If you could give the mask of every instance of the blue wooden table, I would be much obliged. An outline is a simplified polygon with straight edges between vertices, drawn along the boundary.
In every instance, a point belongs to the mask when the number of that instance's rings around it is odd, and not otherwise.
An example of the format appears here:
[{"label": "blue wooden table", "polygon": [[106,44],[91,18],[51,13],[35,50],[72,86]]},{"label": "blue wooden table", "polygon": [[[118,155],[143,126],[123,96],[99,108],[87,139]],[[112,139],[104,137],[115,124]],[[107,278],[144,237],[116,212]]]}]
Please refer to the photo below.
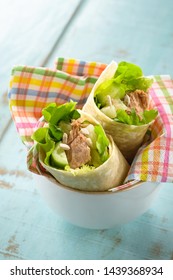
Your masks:
[{"label": "blue wooden table", "polygon": [[26,151],[17,134],[9,112],[7,94],[11,68],[16,64],[23,64],[37,66],[47,66],[52,67],[56,57],[71,57],[108,63],[113,59],[117,61],[126,60],[140,65],[146,75],[155,74],[168,74],[173,76],[173,0],[167,0],[85,0],[51,0],[40,1],[31,0],[27,2],[20,0],[5,0],[1,6],[0,13],[0,149],[0,259],[5,260],[16,259],[72,259],[154,259],[173,260],[173,184],[163,184],[160,193],[149,211],[131,223],[108,230],[92,230],[82,229],[65,222],[62,218],[55,216],[42,199],[39,194],[33,182],[32,175],[26,168]]}]

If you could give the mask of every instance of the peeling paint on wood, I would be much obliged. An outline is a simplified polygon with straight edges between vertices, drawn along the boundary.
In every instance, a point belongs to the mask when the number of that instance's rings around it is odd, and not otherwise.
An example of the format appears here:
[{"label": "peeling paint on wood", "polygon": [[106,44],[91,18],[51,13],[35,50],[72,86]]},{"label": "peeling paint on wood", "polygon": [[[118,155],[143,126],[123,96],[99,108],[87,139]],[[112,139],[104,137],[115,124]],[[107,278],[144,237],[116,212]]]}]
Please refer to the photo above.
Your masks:
[{"label": "peeling paint on wood", "polygon": [[5,92],[2,97],[2,104],[8,106],[8,96],[7,96],[8,94],[9,93]]},{"label": "peeling paint on wood", "polygon": [[31,178],[32,176],[28,171],[28,173],[24,171],[20,170],[9,170],[4,168],[0,168],[0,175],[7,175],[7,174],[11,176],[20,177],[27,178]]},{"label": "peeling paint on wood", "polygon": [[173,250],[170,257],[170,260],[173,260]]},{"label": "peeling paint on wood", "polygon": [[115,245],[120,245],[122,241],[122,238],[120,237],[116,237],[115,240]]},{"label": "peeling paint on wood", "polygon": [[161,255],[163,248],[163,246],[159,243],[154,243],[154,245],[152,245],[151,250],[150,250],[152,255],[155,256],[159,257]]},{"label": "peeling paint on wood", "polygon": [[116,52],[117,56],[121,56],[126,57],[130,56],[130,54],[128,50],[124,49],[118,49]]},{"label": "peeling paint on wood", "polygon": [[14,186],[9,183],[4,181],[0,181],[0,188],[10,189],[13,188],[13,187]]},{"label": "peeling paint on wood", "polygon": [[9,253],[17,254],[19,251],[19,244],[16,243],[16,236],[14,235],[12,236],[11,237],[8,241],[8,245],[5,250]]},{"label": "peeling paint on wood", "polygon": [[3,256],[3,259],[10,260],[23,260],[23,258],[21,256],[9,253],[8,253],[1,251],[0,250],[0,255]]}]

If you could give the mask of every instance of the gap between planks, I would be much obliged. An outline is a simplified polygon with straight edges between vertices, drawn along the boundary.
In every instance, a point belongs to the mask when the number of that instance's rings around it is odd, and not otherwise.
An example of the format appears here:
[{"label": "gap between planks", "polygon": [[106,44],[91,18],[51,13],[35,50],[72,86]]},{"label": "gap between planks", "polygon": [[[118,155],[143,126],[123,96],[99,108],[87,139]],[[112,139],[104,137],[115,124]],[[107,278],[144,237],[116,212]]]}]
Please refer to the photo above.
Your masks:
[{"label": "gap between planks", "polygon": [[[60,43],[60,42],[68,29],[74,20],[76,16],[80,11],[83,6],[86,2],[88,0],[80,0],[80,1],[77,6],[74,10],[72,14],[62,30],[60,34],[50,50],[49,51],[47,55],[38,66],[42,67],[46,66],[46,65],[53,53],[56,49]],[[0,141],[1,141],[12,122],[12,119],[10,115],[7,118],[7,122],[3,130],[0,135]],[[7,95],[5,91],[4,94],[6,94]]]},{"label": "gap between planks", "polygon": [[79,13],[86,2],[86,0],[81,0],[74,11],[73,12],[71,16],[62,30],[60,34],[55,42],[52,47],[50,51],[46,57],[45,57],[40,66],[42,67],[46,66],[46,65],[48,62],[50,58],[54,52],[57,48],[60,42],[70,26],[74,20],[77,14]]}]

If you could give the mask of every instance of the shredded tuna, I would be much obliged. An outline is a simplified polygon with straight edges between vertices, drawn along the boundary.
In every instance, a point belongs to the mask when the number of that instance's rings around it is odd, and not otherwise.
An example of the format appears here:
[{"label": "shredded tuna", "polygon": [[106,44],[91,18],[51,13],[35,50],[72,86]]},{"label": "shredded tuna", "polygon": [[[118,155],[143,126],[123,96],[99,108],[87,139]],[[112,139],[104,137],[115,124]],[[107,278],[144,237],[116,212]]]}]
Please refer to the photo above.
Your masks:
[{"label": "shredded tuna", "polygon": [[79,135],[81,127],[81,123],[77,120],[73,120],[71,124],[72,129],[71,130],[68,137],[68,141],[67,141],[69,145],[78,135]]},{"label": "shredded tuna", "polygon": [[89,162],[91,160],[90,149],[88,145],[87,146],[86,138],[84,135],[80,134],[73,140],[70,145],[70,150],[66,151],[67,156],[69,164],[71,168],[76,168],[80,167],[85,164]]},{"label": "shredded tuna", "polygon": [[81,124],[79,121],[76,120],[72,122],[72,129],[69,134],[67,143],[70,147],[70,150],[66,151],[67,158],[70,166],[72,168],[77,168],[87,163],[91,160],[90,149],[87,143],[87,138],[82,134],[80,130]]},{"label": "shredded tuna", "polygon": [[142,90],[135,90],[134,92],[128,93],[128,103],[127,105],[129,108],[130,109],[134,108],[136,112],[136,113],[140,115],[140,113],[147,109],[148,109],[149,99],[148,93],[147,93]]}]

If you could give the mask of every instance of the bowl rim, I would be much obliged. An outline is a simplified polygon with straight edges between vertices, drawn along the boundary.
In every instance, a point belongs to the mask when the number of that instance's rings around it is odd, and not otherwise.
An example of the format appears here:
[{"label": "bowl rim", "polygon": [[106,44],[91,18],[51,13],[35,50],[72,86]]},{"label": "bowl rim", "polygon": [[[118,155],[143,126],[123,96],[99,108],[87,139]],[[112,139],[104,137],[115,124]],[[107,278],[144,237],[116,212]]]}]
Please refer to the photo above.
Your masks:
[{"label": "bowl rim", "polygon": [[[114,194],[122,192],[130,191],[132,189],[136,188],[142,184],[146,182],[142,181],[138,181],[134,180],[136,182],[132,185],[128,186],[127,187],[122,189],[116,189],[116,186],[115,188],[116,190],[112,190],[114,189],[114,187],[106,191],[85,191],[81,190],[66,186],[60,183],[52,176],[47,174],[47,176],[43,176],[42,174],[36,174],[39,176],[45,177],[46,180],[50,181],[59,187],[68,191],[74,192],[82,194],[93,195],[103,195],[108,194],[106,195]],[[157,182],[152,182],[155,183]]]}]

